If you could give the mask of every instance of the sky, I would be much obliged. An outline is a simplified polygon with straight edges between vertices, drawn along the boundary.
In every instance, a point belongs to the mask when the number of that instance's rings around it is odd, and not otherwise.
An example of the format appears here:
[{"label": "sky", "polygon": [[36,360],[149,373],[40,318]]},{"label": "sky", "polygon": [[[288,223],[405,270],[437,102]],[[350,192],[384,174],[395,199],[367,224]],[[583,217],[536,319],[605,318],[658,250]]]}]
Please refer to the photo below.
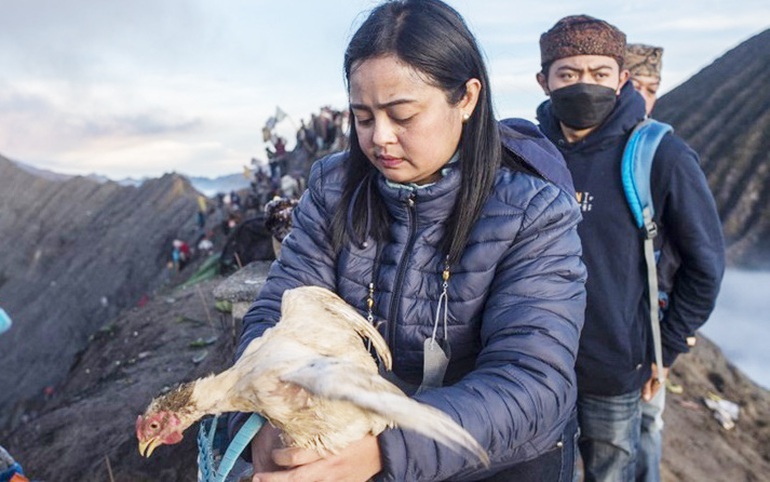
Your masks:
[{"label": "sky", "polygon": [[[168,172],[213,178],[242,171],[252,158],[266,160],[261,128],[278,107],[289,115],[276,129],[293,143],[297,125],[326,104],[341,110],[348,105],[341,64],[345,48],[353,32],[377,0],[227,0],[132,0],[124,3],[94,0],[1,0],[0,15],[0,155],[37,167],[67,174],[102,174],[114,179],[156,177]],[[563,16],[584,13],[608,20],[626,33],[629,41],[664,46],[662,94],[680,84],[732,48],[770,26],[770,2],[763,0],[728,2],[721,0],[648,0],[644,2],[541,0],[448,0],[465,18],[487,56],[497,117],[522,117],[533,121],[536,106],[545,99],[534,78],[539,66],[538,37]]]}]

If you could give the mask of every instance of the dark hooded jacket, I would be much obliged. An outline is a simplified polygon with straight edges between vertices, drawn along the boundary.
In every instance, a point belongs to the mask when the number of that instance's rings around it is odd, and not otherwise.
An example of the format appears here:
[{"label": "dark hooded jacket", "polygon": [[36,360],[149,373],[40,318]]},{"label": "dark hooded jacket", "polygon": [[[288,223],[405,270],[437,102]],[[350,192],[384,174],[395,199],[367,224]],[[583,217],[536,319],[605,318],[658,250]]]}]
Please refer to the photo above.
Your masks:
[{"label": "dark hooded jacket", "polygon": [[[601,395],[618,395],[640,389],[651,374],[651,365],[654,361],[642,233],[635,225],[623,192],[620,169],[622,153],[631,131],[645,116],[644,101],[628,81],[623,87],[613,111],[603,123],[581,141],[569,143],[565,140],[558,121],[553,115],[550,100],[538,107],[539,127],[563,154],[572,175],[584,218],[578,229],[583,244],[584,260],[588,269],[586,322],[581,337],[577,368],[580,392]],[[724,241],[716,207],[696,154],[677,136],[670,134],[664,137],[654,157],[650,182],[656,214],[655,221],[681,258],[670,292],[668,315],[661,325],[664,366],[670,366],[678,354],[689,351],[686,338],[706,321],[714,306],[724,270]]]},{"label": "dark hooded jacket", "polygon": [[[502,129],[503,143],[523,161],[521,169],[500,168],[493,188],[460,261],[452,268],[448,287],[450,362],[442,388],[426,390],[414,398],[443,410],[469,431],[489,453],[493,465],[487,470],[433,441],[408,430],[390,429],[378,436],[384,468],[377,480],[476,480],[554,449],[574,408],[576,393],[574,365],[585,305],[585,268],[580,259],[580,244],[576,229],[580,216],[569,174],[558,152],[531,123],[512,121]],[[293,212],[293,228],[283,243],[280,259],[273,264],[266,285],[246,316],[237,357],[249,343],[278,321],[282,292],[302,284],[328,287],[365,315],[369,281],[375,284],[374,314],[393,354],[394,373],[407,382],[419,385],[422,375],[424,340],[430,336],[442,286],[443,256],[437,247],[445,234],[445,222],[456,205],[461,173],[458,163],[447,165],[442,178],[432,185],[417,188],[389,183],[379,173],[374,184],[390,213],[390,241],[380,245],[369,238],[366,246],[349,243],[335,254],[330,241],[330,223],[339,205],[346,174],[346,152],[327,157],[314,164],[306,192]]]}]

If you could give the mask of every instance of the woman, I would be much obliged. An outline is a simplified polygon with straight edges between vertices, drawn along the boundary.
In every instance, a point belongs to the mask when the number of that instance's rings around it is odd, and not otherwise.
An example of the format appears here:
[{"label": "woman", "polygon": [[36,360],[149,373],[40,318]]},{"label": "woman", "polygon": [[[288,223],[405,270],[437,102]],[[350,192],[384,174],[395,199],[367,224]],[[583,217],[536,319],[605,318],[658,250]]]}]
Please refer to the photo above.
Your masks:
[{"label": "woman", "polygon": [[[330,288],[378,324],[394,356],[394,380],[421,402],[441,408],[468,430],[487,450],[493,463],[486,469],[413,432],[392,429],[355,443],[339,454],[321,459],[313,452],[296,449],[278,449],[276,430],[265,426],[251,443],[257,480],[466,480],[571,480],[576,426],[571,418],[576,394],[573,368],[583,316],[585,274],[575,227],[580,217],[562,159],[530,123],[513,122],[518,131],[499,126],[493,117],[487,72],[476,41],[457,12],[438,0],[389,1],[376,8],[353,36],[344,59],[353,124],[349,151],[324,158],[313,166],[307,191],[294,211],[293,229],[284,241],[280,258],[272,267],[267,284],[245,318],[239,351],[277,321],[283,291],[304,284]],[[424,343],[435,330],[444,349],[436,359],[424,360]],[[562,178],[561,187],[539,175],[547,170]]]}]

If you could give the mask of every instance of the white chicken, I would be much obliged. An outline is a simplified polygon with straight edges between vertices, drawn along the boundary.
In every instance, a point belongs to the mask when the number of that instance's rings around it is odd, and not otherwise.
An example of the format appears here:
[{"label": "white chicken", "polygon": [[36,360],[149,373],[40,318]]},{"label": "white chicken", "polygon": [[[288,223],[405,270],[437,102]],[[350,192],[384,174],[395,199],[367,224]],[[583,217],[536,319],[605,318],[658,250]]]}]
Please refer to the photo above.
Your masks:
[{"label": "white chicken", "polygon": [[361,338],[369,339],[384,366],[390,371],[393,362],[387,344],[375,328],[353,308],[329,290],[318,287],[299,287],[285,292],[282,299],[280,322],[250,343],[238,361],[224,372],[184,384],[172,391],[153,400],[137,420],[136,429],[140,452],[148,458],[157,446],[180,442],[183,431],[204,415],[228,412],[257,412],[281,430],[285,445],[313,449],[322,454],[335,453],[368,434],[377,435],[388,427],[397,426],[414,431],[434,439],[459,453],[475,456],[486,466],[489,462],[487,454],[474,438],[442,411],[411,399],[394,385],[379,375],[377,364]]}]

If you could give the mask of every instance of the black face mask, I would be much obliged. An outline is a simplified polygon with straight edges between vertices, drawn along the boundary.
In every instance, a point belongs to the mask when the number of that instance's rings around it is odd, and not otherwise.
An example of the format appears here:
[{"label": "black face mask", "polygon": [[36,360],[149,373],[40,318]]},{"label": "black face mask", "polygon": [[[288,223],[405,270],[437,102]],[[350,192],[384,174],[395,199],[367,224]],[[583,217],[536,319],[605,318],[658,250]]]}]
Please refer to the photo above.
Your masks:
[{"label": "black face mask", "polygon": [[604,121],[614,108],[617,98],[615,90],[609,87],[595,84],[577,83],[552,91],[550,94],[554,116],[565,125],[574,129],[585,129],[599,125]]}]

